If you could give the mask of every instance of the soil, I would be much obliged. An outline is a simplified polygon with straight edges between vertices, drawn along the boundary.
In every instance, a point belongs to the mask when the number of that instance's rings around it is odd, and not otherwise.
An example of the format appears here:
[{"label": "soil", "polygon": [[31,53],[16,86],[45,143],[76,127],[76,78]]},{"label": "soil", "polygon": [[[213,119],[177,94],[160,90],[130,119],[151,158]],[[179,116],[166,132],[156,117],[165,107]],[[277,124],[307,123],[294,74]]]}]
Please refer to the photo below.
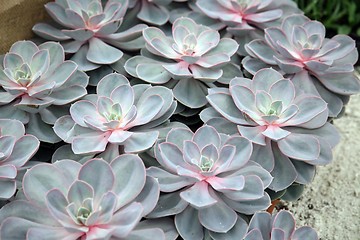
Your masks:
[{"label": "soil", "polygon": [[[306,187],[304,193],[299,201],[287,204],[289,209],[294,213],[298,226],[306,225],[311,226],[317,230],[321,240],[360,240],[360,139],[360,94],[352,97],[346,108],[345,115],[340,119],[334,120],[335,125],[341,133],[342,137],[340,144],[335,148],[334,155],[334,160],[330,165],[319,167],[313,183]],[[359,67],[357,75],[360,76],[360,69]]]}]

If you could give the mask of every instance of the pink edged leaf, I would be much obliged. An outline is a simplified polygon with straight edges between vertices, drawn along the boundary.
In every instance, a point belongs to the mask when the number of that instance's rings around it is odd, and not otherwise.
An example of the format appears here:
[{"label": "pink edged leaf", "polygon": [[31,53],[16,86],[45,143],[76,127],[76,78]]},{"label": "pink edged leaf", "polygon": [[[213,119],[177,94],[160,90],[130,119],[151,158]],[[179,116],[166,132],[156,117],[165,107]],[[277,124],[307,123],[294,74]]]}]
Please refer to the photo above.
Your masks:
[{"label": "pink edged leaf", "polygon": [[166,70],[171,74],[178,78],[180,77],[183,78],[190,78],[192,75],[188,68],[189,66],[189,64],[188,63],[184,61],[181,61],[177,63],[162,64],[162,67]]},{"label": "pink edged leaf", "polygon": [[198,165],[201,158],[201,153],[199,148],[195,142],[189,140],[185,140],[183,143],[183,159],[191,165]]},{"label": "pink edged leaf", "polygon": [[226,204],[225,203],[221,201],[209,207],[202,208],[198,210],[199,212],[199,220],[202,225],[206,228],[212,231],[216,232],[225,233],[229,231],[235,224],[237,220],[237,215],[235,211]]},{"label": "pink edged leaf", "polygon": [[[161,63],[150,63],[146,64],[140,63],[136,66],[136,73],[139,78],[144,80],[150,83],[158,84],[162,84],[168,82],[171,78],[171,74],[167,71],[165,69]],[[131,59],[126,63],[129,65],[131,61],[136,59]]]},{"label": "pink edged leaf", "polygon": [[302,160],[314,160],[318,158],[320,153],[320,145],[319,140],[312,136],[311,136],[300,134],[293,133],[282,139],[277,142],[277,144],[281,152],[287,156],[291,158]]},{"label": "pink edged leaf", "polygon": [[111,100],[115,103],[119,103],[121,107],[123,114],[127,114],[134,103],[134,91],[131,86],[127,85],[124,84],[116,88],[111,92],[111,97],[110,95]]},{"label": "pink edged leaf", "polygon": [[133,230],[140,220],[142,216],[143,209],[140,203],[139,203],[134,202],[122,208],[119,211],[115,212],[111,221],[109,224],[112,230],[112,236],[116,237],[117,238],[123,238],[127,237],[129,233]]},{"label": "pink edged leaf", "polygon": [[72,143],[72,149],[75,154],[80,154],[93,153],[102,152],[105,150],[106,146],[108,143],[108,139],[111,134],[111,132],[95,132],[94,130],[94,132],[74,137]]},{"label": "pink edged leaf", "polygon": [[236,176],[224,177],[216,177],[216,176],[208,178],[205,180],[216,190],[222,192],[227,190],[236,191],[242,190],[244,188],[245,180],[244,176],[240,175]]},{"label": "pink edged leaf", "polygon": [[272,147],[275,161],[275,165],[273,171],[271,171],[271,175],[273,176],[273,180],[270,185],[269,188],[275,191],[280,191],[290,186],[297,178],[297,172],[294,166],[288,157],[281,153],[277,146],[273,146],[275,145],[274,143]]},{"label": "pink edged leaf", "polygon": [[219,133],[217,132],[215,128],[211,127],[212,126],[205,125],[197,130],[193,136],[193,139],[192,139],[198,146],[201,151],[205,146],[209,144],[213,144],[217,149],[220,148],[221,140]]},{"label": "pink edged leaf", "polygon": [[143,206],[143,211],[142,215],[145,216],[151,212],[156,206],[159,199],[160,193],[160,189],[158,181],[154,178],[147,176],[146,178],[146,182],[141,192],[134,200],[134,201],[139,203]]},{"label": "pink edged leaf", "polygon": [[111,98],[110,97],[110,96],[113,90],[122,85],[128,85],[129,83],[128,79],[123,75],[116,73],[111,73],[107,75],[100,80],[97,86],[96,91],[99,96],[103,96]]},{"label": "pink edged leaf", "polygon": [[161,156],[161,158],[157,158],[162,166],[171,170],[174,172],[177,172],[177,167],[180,166],[185,169],[189,166],[184,160],[182,151],[174,144],[167,142],[165,142],[158,145],[159,153]]},{"label": "pink edged leaf", "polygon": [[77,225],[73,220],[68,214],[66,210],[67,205],[69,204],[66,198],[63,194],[62,192],[55,188],[49,191],[46,196],[46,201],[47,207],[50,212],[56,220],[60,222],[64,227],[73,228],[77,229]]},{"label": "pink edged leaf", "polygon": [[265,135],[263,135],[263,132],[268,128],[265,126],[241,126],[239,125],[237,126],[238,130],[243,137],[245,137],[251,141],[251,142],[264,146],[266,145],[265,139]]},{"label": "pink edged leaf", "polygon": [[230,165],[231,165],[233,161],[241,161],[244,159],[240,159],[238,158],[234,159],[234,157],[237,152],[236,150],[237,150],[236,146],[230,145],[225,145],[218,151],[220,151],[219,156],[215,163],[214,164],[213,169],[217,169],[215,170],[215,174],[217,174],[231,170]]},{"label": "pink edged leaf", "polygon": [[117,202],[117,196],[112,192],[106,192],[102,197],[97,206],[100,212],[100,214],[97,220],[97,223],[106,223],[110,222],[115,211],[115,209]]},{"label": "pink edged leaf", "polygon": [[195,51],[197,55],[201,55],[207,52],[212,49],[218,45],[220,40],[220,36],[218,32],[213,30],[210,30],[210,29],[200,33],[200,34],[197,38],[197,44],[194,50],[196,50]]},{"label": "pink edged leaf", "polygon": [[199,108],[204,106],[207,104],[206,95],[206,88],[203,83],[199,82],[192,78],[188,79],[181,79],[176,85],[173,90],[173,92],[175,99],[184,105],[189,107],[192,108]]},{"label": "pink edged leaf", "polygon": [[118,197],[116,209],[118,209],[132,201],[135,197],[139,195],[145,184],[146,178],[146,174],[144,165],[142,161],[138,156],[131,154],[123,154],[113,160],[110,164],[113,173],[115,177],[115,182],[113,187],[113,191]]},{"label": "pink edged leaf", "polygon": [[291,213],[287,212],[289,211],[282,211],[278,212],[273,221],[272,227],[275,228],[280,229],[284,231],[284,238],[287,239],[291,238],[291,236],[294,231],[296,226],[295,224],[295,220]]},{"label": "pink edged leaf", "polygon": [[70,203],[74,203],[77,206],[81,206],[84,200],[88,198],[93,198],[94,196],[94,190],[91,185],[90,185],[84,181],[78,180],[71,185],[67,195],[67,198]]},{"label": "pink edged leaf", "polygon": [[21,56],[24,61],[25,62],[30,63],[33,56],[39,49],[36,44],[31,41],[17,41],[19,42],[15,42],[11,47],[9,51],[9,53],[13,53],[18,55]]},{"label": "pink edged leaf", "polygon": [[250,44],[245,45],[245,47],[246,51],[258,58],[262,60],[264,62],[271,65],[276,65],[276,61],[274,59],[274,50],[269,47],[264,41],[260,40],[254,40],[249,43]]},{"label": "pink edged leaf", "polygon": [[244,239],[245,240],[256,240],[263,239],[263,237],[260,231],[261,230],[256,229],[252,229],[252,230],[248,232]]},{"label": "pink edged leaf", "polygon": [[278,126],[274,125],[270,125],[268,126],[267,126],[266,130],[262,132],[262,136],[263,135],[275,141],[281,140],[281,139],[285,138],[291,134],[292,133],[283,129]]},{"label": "pink edged leaf", "polygon": [[263,23],[273,21],[282,17],[283,12],[281,9],[277,9],[275,10],[269,10],[262,12],[253,14],[249,14],[249,15],[245,17],[246,20],[251,21],[258,23]]},{"label": "pink edged leaf", "polygon": [[194,207],[198,209],[206,208],[211,206],[218,202],[218,201],[211,196],[208,189],[209,187],[208,183],[205,182],[205,181],[201,181],[196,183],[191,187],[186,190],[185,190],[180,193],[180,197],[184,200],[189,203]]},{"label": "pink edged leaf", "polygon": [[[5,179],[3,178],[5,177],[0,177],[2,178],[0,181],[0,190],[1,188],[0,197],[2,199],[9,199],[15,194],[17,187],[16,182],[15,180]],[[4,170],[3,168],[2,170]]]},{"label": "pink edged leaf", "polygon": [[293,101],[295,97],[295,87],[293,83],[289,80],[285,79],[284,80],[280,80],[273,84],[270,88],[269,94],[271,95],[273,101],[281,101],[284,109],[286,109]]},{"label": "pink edged leaf", "polygon": [[249,175],[244,177],[243,189],[236,191],[228,191],[224,192],[225,196],[226,196],[230,199],[237,201],[246,200],[253,200],[260,199],[264,194],[264,188],[265,188],[262,180],[259,176],[255,175]]},{"label": "pink edged leaf", "polygon": [[[244,166],[249,160],[253,149],[252,144],[249,140],[243,137],[238,136],[234,136],[232,137],[231,137],[226,141],[224,145],[231,145],[236,147],[235,155],[234,155],[233,159],[230,164],[226,170],[229,171],[233,170],[237,170]],[[220,150],[220,157],[222,154],[222,150]]]},{"label": "pink edged leaf", "polygon": [[234,103],[233,99],[232,99],[230,94],[224,93],[209,93],[209,94],[206,98],[212,107],[218,112],[225,118],[230,121],[235,123],[236,124],[247,124],[247,122],[244,118],[244,116]]},{"label": "pink edged leaf", "polygon": [[133,125],[137,126],[146,124],[153,120],[161,110],[165,103],[164,104],[164,99],[159,95],[150,95],[137,104],[137,113],[136,117],[132,123],[129,125]]},{"label": "pink edged leaf", "polygon": [[236,223],[232,229],[225,233],[209,232],[209,235],[214,239],[224,240],[227,238],[232,239],[236,239],[238,238],[243,240],[248,230],[248,224],[242,217],[238,216]]},{"label": "pink edged leaf", "polygon": [[89,49],[86,56],[87,60],[94,63],[99,64],[111,64],[117,61],[123,56],[123,52],[122,51],[107,44],[101,40],[97,38],[93,38],[89,40]]},{"label": "pink edged leaf", "polygon": [[123,143],[125,141],[132,136],[133,133],[129,131],[126,131],[119,129],[117,130],[112,131],[110,137],[109,136],[108,140],[110,143],[119,144]]},{"label": "pink edged leaf", "polygon": [[198,65],[204,68],[210,68],[218,66],[218,65],[223,64],[230,61],[231,60],[229,56],[227,54],[223,53],[219,53],[219,54],[210,55],[206,56],[202,56],[196,63]]},{"label": "pink edged leaf", "polygon": [[304,239],[313,240],[317,240],[319,239],[318,235],[314,229],[310,227],[306,226],[304,226],[299,228],[293,233],[292,238],[294,240],[299,240]]},{"label": "pink edged leaf", "polygon": [[277,228],[273,228],[271,231],[271,238],[276,239],[286,239],[285,236],[286,234],[284,230]]},{"label": "pink edged leaf", "polygon": [[17,167],[20,167],[24,165],[37,151],[40,145],[40,144],[39,140],[35,137],[31,135],[25,135],[16,142],[11,154],[5,161]]},{"label": "pink edged leaf", "polygon": [[162,25],[166,23],[169,19],[169,14],[167,10],[167,9],[160,5],[156,5],[155,3],[144,1],[140,11],[139,12],[137,16],[140,19],[146,22],[153,23],[151,24],[158,25]]},{"label": "pink edged leaf", "polygon": [[[98,201],[107,192],[112,190],[114,186],[115,179],[116,179],[111,167],[108,163],[103,160],[98,159],[94,159],[86,162],[82,167],[79,172],[78,179],[83,181],[89,184],[93,188],[94,192],[94,199]],[[97,172],[96,177],[94,177],[94,172]]]},{"label": "pink edged leaf", "polygon": [[199,65],[192,64],[194,65],[190,65],[189,69],[190,68],[192,72],[193,78],[201,80],[205,82],[213,82],[219,79],[223,74],[223,70],[218,68],[212,68],[214,69],[209,68],[205,68]]},{"label": "pink edged leaf", "polygon": [[70,108],[70,113],[73,120],[78,124],[83,127],[87,127],[86,123],[84,121],[84,117],[87,116],[99,116],[96,106],[91,102],[86,100],[80,100],[72,105]]},{"label": "pink edged leaf", "polygon": [[70,37],[66,35],[60,30],[56,28],[49,24],[45,23],[38,23],[33,26],[32,31],[37,35],[45,39],[47,39],[53,41],[62,41],[71,39]]},{"label": "pink edged leaf", "polygon": [[2,165],[0,165],[0,181],[3,180],[7,181],[7,179],[14,179],[17,175],[17,168],[13,165],[9,165],[2,163]]},{"label": "pink edged leaf", "polygon": [[62,30],[62,34],[63,33],[67,36],[68,36],[77,41],[87,41],[93,37],[94,36],[94,32],[93,31],[86,28],[78,28],[80,29],[70,30],[65,30],[67,29]]},{"label": "pink edged leaf", "polygon": [[155,235],[158,240],[175,239],[176,237],[167,237],[164,232],[164,231],[159,228],[140,229],[135,228],[127,237],[127,238],[131,240],[132,239],[152,240],[153,240]]},{"label": "pink edged leaf", "polygon": [[151,167],[146,170],[147,175],[157,179],[160,185],[160,190],[163,192],[173,192],[178,190],[189,185],[195,184],[195,180],[190,178],[185,178],[181,176],[175,175],[157,167]]},{"label": "pink edged leaf", "polygon": [[180,213],[175,215],[175,224],[176,228],[180,235],[182,237],[185,239],[202,240],[204,236],[204,232],[202,224],[199,221],[198,215],[198,211],[189,205],[185,210]]},{"label": "pink edged leaf", "polygon": [[133,132],[133,133],[123,144],[125,153],[132,153],[141,152],[150,148],[154,145],[157,139],[158,139],[159,133],[158,131],[150,131],[148,132]]},{"label": "pink edged leaf", "polygon": [[69,232],[66,228],[62,227],[54,227],[46,226],[46,228],[43,224],[41,227],[31,227],[28,231],[26,236],[28,240],[56,240],[60,239],[65,240],[71,240],[80,238],[84,233],[85,232],[78,230],[80,231]]}]

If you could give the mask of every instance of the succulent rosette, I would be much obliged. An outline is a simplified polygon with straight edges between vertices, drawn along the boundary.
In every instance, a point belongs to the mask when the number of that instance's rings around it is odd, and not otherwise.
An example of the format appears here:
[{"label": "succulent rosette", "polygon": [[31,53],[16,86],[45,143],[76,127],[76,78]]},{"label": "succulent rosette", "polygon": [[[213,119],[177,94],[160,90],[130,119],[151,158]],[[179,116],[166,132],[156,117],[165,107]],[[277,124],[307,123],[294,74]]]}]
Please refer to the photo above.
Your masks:
[{"label": "succulent rosette", "polygon": [[[135,9],[137,13],[137,17],[141,20],[147,23],[158,26],[163,25],[167,23],[170,17],[170,13],[168,7],[172,2],[186,2],[189,0],[132,0],[129,4],[129,8],[135,7]],[[139,5],[139,9],[137,9],[136,5]]]},{"label": "succulent rosette", "polygon": [[355,41],[348,36],[342,35],[337,35],[330,39],[325,38],[325,28],[322,23],[310,20],[306,17],[302,15],[292,15],[285,19],[280,27],[272,27],[265,30],[265,40],[254,40],[244,47],[252,58],[248,57],[244,59],[243,63],[246,70],[253,74],[260,68],[266,66],[274,66],[289,76],[297,88],[304,90],[308,93],[320,96],[328,103],[330,117],[336,117],[340,112],[343,106],[343,102],[348,96],[360,92],[360,83],[354,74],[354,65],[359,57],[355,47]]},{"label": "succulent rosette", "polygon": [[173,98],[172,91],[162,86],[152,86],[148,84],[140,84],[133,86],[130,85],[128,80],[122,75],[114,73],[104,77],[97,86],[97,95],[90,96],[73,104],[70,109],[70,115],[65,116],[58,119],[55,124],[54,129],[61,139],[72,145],[72,149],[75,154],[87,154],[104,152],[108,144],[121,145],[125,153],[134,152],[140,152],[148,149],[153,146],[159,135],[158,127],[162,124],[167,122],[176,109],[176,102]]},{"label": "succulent rosette", "polygon": [[273,174],[274,180],[270,186],[270,189],[277,191],[287,188],[294,182],[307,185],[312,179],[315,173],[315,166],[328,164],[332,159],[332,148],[339,142],[339,135],[336,129],[331,124],[327,123],[328,113],[327,104],[318,96],[296,93],[294,84],[290,80],[286,79],[278,72],[272,69],[262,69],[255,74],[252,80],[244,78],[236,78],[231,81],[229,89],[211,89],[207,98],[212,108],[205,109],[201,114],[202,120],[215,128],[220,132],[231,134],[239,133],[254,143],[252,158]]},{"label": "succulent rosette", "polygon": [[249,225],[249,229],[244,240],[307,240],[319,240],[318,236],[316,232],[313,228],[305,226],[298,228],[296,228],[295,220],[293,216],[289,211],[282,210],[272,216],[272,215],[267,212],[258,212],[254,214],[251,220]]},{"label": "succulent rosette", "polygon": [[20,121],[16,120],[4,119],[0,119],[0,199],[8,199],[12,197],[15,193],[18,186],[16,178],[19,170],[21,170],[24,166],[37,151],[40,145],[39,140],[35,137],[31,135],[25,134],[25,130],[24,126]]},{"label": "succulent rosette", "polygon": [[[10,203],[0,210],[0,218],[1,226],[0,233],[1,239],[7,240],[14,239],[44,239],[51,240],[66,239],[70,240],[85,239],[134,239],[142,235],[156,235],[158,239],[165,239],[165,235],[162,229],[152,226],[146,226],[147,223],[139,224],[141,218],[153,209],[159,197],[159,187],[157,181],[152,178],[146,176],[145,168],[140,158],[136,155],[126,154],[117,157],[109,163],[101,159],[91,159],[83,165],[71,160],[61,160],[53,164],[43,163],[34,166],[24,175],[23,186],[23,197]],[[168,228],[173,224],[167,221],[164,225]]]},{"label": "succulent rosette", "polygon": [[191,108],[199,108],[207,104],[205,97],[207,87],[216,81],[223,82],[222,77],[225,76],[223,67],[233,68],[231,64],[225,65],[230,62],[230,57],[236,52],[238,45],[234,40],[227,38],[220,38],[220,34],[216,31],[202,25],[199,25],[189,18],[179,18],[174,23],[172,27],[172,37],[166,36],[164,32],[157,28],[151,27],[144,29],[143,33],[146,43],[146,50],[143,49],[141,56],[136,56],[131,58],[126,62],[125,67],[126,71],[131,75],[144,81],[154,84],[166,84],[173,89],[175,98],[181,103]]},{"label": "succulent rosette", "polygon": [[57,118],[67,114],[68,108],[68,104],[82,97],[87,94],[86,87],[88,84],[88,76],[84,73],[78,70],[77,64],[72,61],[64,60],[64,50],[60,44],[53,42],[44,43],[38,46],[34,43],[30,41],[20,41],[13,44],[9,51],[4,57],[2,66],[0,66],[0,118],[17,119],[26,125],[26,132],[34,135],[42,141],[53,143],[60,140],[53,131],[51,127],[55,122]]},{"label": "succulent rosette", "polygon": [[158,204],[155,208],[147,217],[154,218],[175,215],[175,225],[180,235],[185,239],[195,240],[204,238],[204,231],[214,239],[242,239],[240,233],[246,232],[247,224],[237,213],[252,214],[262,209],[266,209],[270,203],[269,195],[264,191],[270,184],[272,180],[270,173],[256,163],[249,160],[252,150],[252,143],[243,137],[219,134],[212,126],[201,126],[194,134],[190,129],[176,128],[169,132],[166,139],[156,147],[155,156],[160,165],[159,167],[153,166],[147,169],[147,175],[155,178],[159,181],[161,194]]},{"label": "succulent rosette", "polygon": [[123,55],[123,50],[130,51],[138,50],[143,47],[144,43],[142,36],[142,30],[147,26],[144,24],[132,25],[132,17],[124,17],[128,7],[128,0],[111,0],[107,1],[95,0],[56,0],[45,5],[46,10],[55,22],[53,25],[46,23],[38,23],[33,27],[33,31],[41,37],[50,40],[61,42],[64,48],[66,53],[74,53],[72,60],[76,62],[81,70],[88,71],[98,68],[102,65],[112,64],[121,59]]},{"label": "succulent rosette", "polygon": [[281,19],[291,13],[301,12],[293,1],[289,0],[209,0],[197,0],[196,5],[204,14],[213,19],[218,19],[227,26],[227,31],[236,37],[236,39],[240,45],[239,54],[246,56],[247,54],[243,46],[252,40],[257,39],[263,39],[263,31],[266,27],[277,25]]}]

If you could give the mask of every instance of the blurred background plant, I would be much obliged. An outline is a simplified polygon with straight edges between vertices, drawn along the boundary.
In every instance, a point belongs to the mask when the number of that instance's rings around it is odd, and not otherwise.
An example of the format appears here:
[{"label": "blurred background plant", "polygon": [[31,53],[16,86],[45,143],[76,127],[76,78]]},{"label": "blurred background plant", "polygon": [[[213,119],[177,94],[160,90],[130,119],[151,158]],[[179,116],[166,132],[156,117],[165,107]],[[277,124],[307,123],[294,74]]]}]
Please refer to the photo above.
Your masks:
[{"label": "blurred background plant", "polygon": [[326,29],[331,30],[327,33],[333,35],[340,34],[348,34],[354,36],[360,37],[360,7],[359,0],[298,0],[294,0],[298,5],[299,8],[304,11],[305,15],[312,19],[317,20],[321,22],[325,25]]}]

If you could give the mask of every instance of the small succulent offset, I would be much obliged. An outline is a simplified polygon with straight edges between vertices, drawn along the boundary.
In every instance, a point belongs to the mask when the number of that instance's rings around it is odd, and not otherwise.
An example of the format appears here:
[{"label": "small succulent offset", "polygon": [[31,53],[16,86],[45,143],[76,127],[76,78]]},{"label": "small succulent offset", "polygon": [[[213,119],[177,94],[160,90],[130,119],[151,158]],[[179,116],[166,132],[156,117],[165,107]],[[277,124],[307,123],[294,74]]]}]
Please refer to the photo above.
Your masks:
[{"label": "small succulent offset", "polygon": [[251,220],[249,225],[249,229],[244,240],[307,240],[318,240],[318,236],[315,230],[310,227],[304,226],[296,229],[295,220],[291,213],[289,211],[281,210],[277,214],[272,216],[267,212],[259,212],[255,213]]},{"label": "small succulent offset", "polygon": [[142,36],[142,30],[147,26],[144,24],[139,24],[131,27],[131,19],[127,18],[125,23],[123,23],[125,14],[128,8],[128,0],[111,0],[107,1],[95,0],[56,0],[45,5],[46,10],[56,23],[54,26],[46,23],[38,23],[33,27],[33,31],[38,35],[46,39],[61,42],[64,48],[66,53],[75,53],[71,60],[76,62],[81,70],[87,71],[95,69],[105,64],[111,64],[121,59],[123,52],[119,49],[132,51],[137,50],[143,47],[144,43]]},{"label": "small succulent offset", "polygon": [[343,106],[343,98],[356,93],[360,92],[360,83],[354,74],[354,65],[358,58],[358,53],[355,49],[355,41],[348,36],[344,35],[337,35],[330,39],[325,38],[325,28],[322,23],[310,20],[306,17],[302,15],[293,15],[286,18],[283,22],[281,26],[268,28],[265,31],[265,40],[254,40],[244,47],[252,58],[246,57],[243,62],[245,69],[253,74],[265,65],[274,66],[286,74],[290,74],[291,79],[298,89],[301,89],[309,93],[320,96],[328,103],[331,117],[336,117],[340,112]]},{"label": "small succulent offset", "polygon": [[53,143],[60,140],[53,131],[51,127],[59,117],[66,115],[68,108],[68,104],[82,97],[87,94],[86,87],[88,84],[88,76],[84,73],[77,70],[78,67],[76,63],[65,59],[64,50],[60,44],[53,42],[47,42],[38,46],[34,43],[30,41],[20,41],[13,44],[9,51],[4,57],[3,62],[3,66],[0,66],[0,118],[17,119],[26,125],[26,132],[34,135],[42,141]]},{"label": "small succulent offset", "polygon": [[268,194],[264,192],[272,180],[270,174],[258,164],[249,160],[252,150],[252,145],[249,140],[239,136],[230,136],[218,133],[212,126],[201,126],[194,134],[191,130],[180,128],[175,128],[168,133],[166,140],[158,145],[155,152],[156,159],[160,163],[160,167],[151,167],[147,169],[147,175],[156,178],[159,182],[162,194],[156,207],[147,217],[154,218],[175,215],[175,224],[179,233],[184,239],[201,240],[204,236],[204,230],[215,239],[240,239],[241,235],[236,235],[247,227],[246,223],[237,213],[252,214],[257,211],[267,208],[270,204],[270,199]]},{"label": "small succulent offset", "polygon": [[246,56],[246,52],[243,47],[247,43],[254,39],[263,39],[263,30],[270,26],[278,25],[282,18],[292,13],[299,12],[294,2],[290,0],[265,0],[267,1],[259,0],[197,0],[196,5],[204,14],[211,18],[218,19],[227,25],[227,32],[235,35],[238,43],[240,43],[239,54]]},{"label": "small succulent offset", "polygon": [[207,87],[203,84],[212,83],[220,80],[224,73],[222,68],[225,64],[230,62],[230,57],[235,54],[238,44],[233,40],[229,38],[220,38],[220,33],[205,26],[196,24],[192,19],[183,17],[176,20],[172,27],[172,37],[168,37],[160,29],[153,27],[146,28],[143,33],[146,43],[146,50],[142,51],[143,56],[136,56],[130,59],[126,63],[125,68],[129,74],[142,80],[154,84],[166,84],[173,79],[178,80],[172,83],[175,98],[183,104],[191,108],[198,108],[206,105],[205,93]]},{"label": "small succulent offset", "polygon": [[[62,160],[52,164],[42,163],[33,167],[24,175],[23,188],[24,197],[10,203],[0,210],[0,220],[1,224],[0,235],[2,240],[19,239],[38,240],[42,239],[51,240],[65,239],[69,240],[112,239],[135,239],[142,235],[156,235],[158,239],[166,240],[163,230],[158,227],[147,226],[143,224],[138,228],[139,222],[143,216],[147,214],[154,208],[159,196],[159,187],[157,182],[152,178],[146,176],[145,168],[140,158],[135,155],[127,154],[115,158],[110,164],[100,159],[91,159],[83,165],[71,160]],[[163,223],[168,227],[174,224],[168,221]]]},{"label": "small succulent offset", "polygon": [[106,76],[97,84],[97,95],[90,96],[73,104],[70,109],[70,115],[65,116],[58,119],[55,124],[54,129],[58,136],[66,142],[71,143],[74,154],[86,154],[103,152],[108,144],[108,143],[122,146],[124,152],[140,152],[148,149],[152,147],[159,136],[159,131],[155,128],[168,121],[175,110],[177,105],[173,98],[172,91],[162,86],[152,86],[148,84],[139,84],[131,87],[128,81],[123,75],[114,73]]},{"label": "small succulent offset", "polygon": [[25,135],[25,130],[24,126],[20,121],[16,120],[4,119],[0,119],[0,199],[9,199],[15,194],[17,187],[19,187],[16,179],[18,171],[24,166],[37,151],[40,144],[38,139],[31,135]]},{"label": "small succulent offset", "polygon": [[278,72],[272,69],[263,69],[255,73],[253,80],[242,78],[235,78],[230,83],[229,89],[210,89],[207,97],[212,108],[205,109],[201,114],[201,118],[208,124],[216,127],[219,132],[225,131],[229,134],[239,133],[254,143],[252,158],[273,174],[274,180],[270,186],[275,192],[289,187],[294,181],[305,185],[311,181],[315,173],[315,165],[321,165],[328,164],[332,159],[332,148],[339,142],[339,134],[331,124],[327,123],[328,113],[327,104],[318,96],[296,93],[294,84],[290,80],[286,79]]},{"label": "small succulent offset", "polygon": [[167,7],[173,2],[186,2],[189,0],[133,0],[129,2],[129,8],[133,7],[137,4],[140,5],[140,9],[134,9],[138,11],[137,13],[137,17],[143,21],[153,25],[157,25],[158,26],[163,25],[167,23],[170,17],[169,9]]}]

